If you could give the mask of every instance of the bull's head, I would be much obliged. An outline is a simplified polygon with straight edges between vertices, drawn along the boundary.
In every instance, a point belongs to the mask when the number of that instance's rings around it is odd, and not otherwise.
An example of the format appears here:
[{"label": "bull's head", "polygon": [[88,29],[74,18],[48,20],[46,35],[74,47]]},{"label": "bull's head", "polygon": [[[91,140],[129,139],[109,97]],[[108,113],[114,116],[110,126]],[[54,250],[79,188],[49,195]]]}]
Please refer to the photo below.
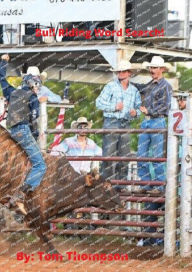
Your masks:
[{"label": "bull's head", "polygon": [[104,180],[104,178],[98,175],[93,175],[89,174],[85,176],[85,183],[87,187],[88,195],[89,199],[89,203],[91,206],[95,206],[101,208],[115,210],[119,210],[124,208],[125,204],[124,202],[120,200],[120,197],[117,191],[114,189],[109,181]]}]

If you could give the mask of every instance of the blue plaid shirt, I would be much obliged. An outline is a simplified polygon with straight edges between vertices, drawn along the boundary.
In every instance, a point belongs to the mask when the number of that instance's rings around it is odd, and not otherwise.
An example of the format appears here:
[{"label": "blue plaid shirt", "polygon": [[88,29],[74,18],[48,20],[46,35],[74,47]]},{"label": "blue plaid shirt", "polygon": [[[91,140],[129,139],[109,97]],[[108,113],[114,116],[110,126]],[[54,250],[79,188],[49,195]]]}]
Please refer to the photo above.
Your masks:
[{"label": "blue plaid shirt", "polygon": [[38,98],[40,98],[44,96],[48,98],[48,102],[60,103],[62,100],[60,96],[54,93],[45,86],[41,86],[41,87],[38,93],[37,94]]},{"label": "blue plaid shirt", "polygon": [[[130,109],[135,109],[138,117],[141,113],[139,109],[141,105],[141,97],[139,92],[135,86],[133,86],[130,82],[128,87],[125,91],[122,87],[119,81],[120,80],[114,80],[116,81],[109,82],[104,88],[101,93],[96,100],[96,107],[101,110],[103,111],[104,118],[105,117],[112,118],[129,120],[133,119],[130,114]],[[122,110],[118,111],[114,108],[116,108],[116,104],[120,102],[123,102],[124,106]]]}]

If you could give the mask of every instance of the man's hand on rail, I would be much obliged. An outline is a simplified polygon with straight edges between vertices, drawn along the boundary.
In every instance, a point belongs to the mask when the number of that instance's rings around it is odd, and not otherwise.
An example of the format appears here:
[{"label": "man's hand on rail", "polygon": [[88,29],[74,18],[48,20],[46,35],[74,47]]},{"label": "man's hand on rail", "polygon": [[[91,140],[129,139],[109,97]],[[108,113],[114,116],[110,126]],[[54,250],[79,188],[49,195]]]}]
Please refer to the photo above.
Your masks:
[{"label": "man's hand on rail", "polygon": [[39,102],[42,103],[47,101],[48,99],[48,97],[44,96],[43,96],[39,98]]},{"label": "man's hand on rail", "polygon": [[1,59],[6,61],[9,62],[10,58],[8,54],[3,54],[1,57]]}]

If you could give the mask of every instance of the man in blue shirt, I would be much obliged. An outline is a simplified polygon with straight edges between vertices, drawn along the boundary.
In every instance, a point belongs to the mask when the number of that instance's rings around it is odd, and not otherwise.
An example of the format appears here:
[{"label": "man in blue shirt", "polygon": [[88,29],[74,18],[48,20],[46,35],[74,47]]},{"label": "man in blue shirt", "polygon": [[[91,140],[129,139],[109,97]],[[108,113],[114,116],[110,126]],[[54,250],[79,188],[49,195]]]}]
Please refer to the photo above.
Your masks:
[{"label": "man in blue shirt", "polygon": [[[116,70],[112,70],[117,73],[117,79],[111,82],[106,85],[101,93],[96,100],[96,107],[103,111],[104,121],[103,128],[108,129],[112,128],[117,129],[130,128],[130,121],[139,116],[141,112],[140,113],[141,99],[140,94],[136,87],[132,85],[129,81],[132,73],[132,67],[130,63],[126,60],[122,60],[119,64]],[[130,135],[126,133],[127,134],[119,134],[116,133],[112,134],[104,134],[103,139],[103,156],[130,156]],[[105,178],[112,178],[115,172],[116,174],[115,178],[120,179],[127,179],[128,170],[127,166],[127,162],[122,162],[116,163],[112,162],[102,162],[102,173]]]},{"label": "man in blue shirt", "polygon": [[[143,102],[140,108],[141,112],[145,114],[145,118],[141,125],[141,129],[162,129],[166,128],[166,122],[165,118],[167,117],[170,108],[172,88],[170,84],[163,77],[163,73],[166,69],[166,65],[161,57],[157,56],[154,56],[149,64],[149,69],[152,79],[149,83],[145,84],[135,84],[135,85],[143,95]],[[164,156],[163,152],[164,138],[163,134],[150,134],[144,133],[139,136],[138,149],[137,157],[149,157],[151,152],[154,158],[162,157]],[[148,162],[138,162],[138,174],[141,180],[150,180],[152,179]],[[153,167],[155,176],[154,179],[160,181],[165,181],[165,167],[164,163],[152,162]],[[150,186],[144,186],[143,191],[147,190],[151,193],[157,194],[164,190],[164,188],[160,186],[157,186],[152,189]]]},{"label": "man in blue shirt", "polygon": [[[166,65],[163,59],[159,56],[154,56],[151,61],[148,65],[149,69],[152,79],[149,83],[145,84],[135,84],[136,86],[143,95],[143,102],[140,108],[141,112],[145,114],[145,118],[141,125],[141,129],[162,129],[166,128],[166,122],[165,118],[167,117],[170,108],[172,88],[170,84],[163,78],[163,73],[166,69]],[[137,156],[141,158],[142,157],[150,157],[159,158],[164,157],[164,142],[165,140],[163,134],[151,134],[143,133],[139,135],[138,147],[138,151]],[[154,177],[152,177],[150,169],[150,162],[138,162],[138,174],[141,180],[144,181],[152,180],[153,179],[159,181],[166,181],[165,172],[165,164],[160,162],[153,162],[152,165],[153,165]],[[141,191],[149,193],[157,196],[164,191],[164,186],[144,186]],[[160,203],[154,202],[145,203],[145,209],[149,210],[153,210],[164,209],[164,205]],[[149,238],[142,241],[142,245],[148,245],[162,243],[159,239]],[[144,219],[148,222],[152,222],[157,221],[157,216],[153,216],[152,215]],[[144,228],[146,232],[154,232],[157,230],[153,227]]]},{"label": "man in blue shirt", "polygon": [[7,125],[10,129],[11,135],[14,140],[16,140],[27,154],[29,159],[31,163],[31,168],[26,178],[23,186],[15,193],[11,202],[12,204],[16,204],[22,213],[27,214],[23,204],[25,195],[29,190],[33,191],[40,183],[43,177],[46,170],[46,166],[38,145],[33,136],[31,132],[30,126],[34,127],[33,126],[37,119],[39,115],[39,102],[37,97],[37,93],[41,84],[41,83],[37,77],[30,75],[26,75],[23,79],[22,84],[20,89],[16,89],[9,84],[5,79],[6,71],[7,64],[9,60],[9,56],[5,54],[1,56],[2,61],[0,63],[0,81],[3,93],[9,104],[9,107],[7,121]]}]

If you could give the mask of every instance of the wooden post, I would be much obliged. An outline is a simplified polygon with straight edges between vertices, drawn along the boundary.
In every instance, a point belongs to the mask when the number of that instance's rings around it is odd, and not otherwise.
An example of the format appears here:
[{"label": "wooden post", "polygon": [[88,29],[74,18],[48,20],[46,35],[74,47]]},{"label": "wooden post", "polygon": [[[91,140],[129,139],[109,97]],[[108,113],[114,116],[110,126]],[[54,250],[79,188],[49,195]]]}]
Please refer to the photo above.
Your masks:
[{"label": "wooden post", "polygon": [[126,13],[126,0],[120,0],[120,19],[119,21],[115,21],[115,30],[117,31],[121,29],[122,29],[122,36],[116,36],[114,37],[114,41],[120,43],[125,42],[125,29]]},{"label": "wooden post", "polygon": [[[124,43],[125,41],[125,37],[126,19],[126,0],[120,0],[120,19],[119,21],[115,21],[115,30],[117,31],[121,29],[122,29],[122,36],[116,36],[114,37],[114,41],[118,43]],[[117,66],[119,62],[123,59],[130,61],[131,58],[135,52],[135,49],[131,50],[130,48],[128,49],[116,49],[116,65],[114,66]]]}]

